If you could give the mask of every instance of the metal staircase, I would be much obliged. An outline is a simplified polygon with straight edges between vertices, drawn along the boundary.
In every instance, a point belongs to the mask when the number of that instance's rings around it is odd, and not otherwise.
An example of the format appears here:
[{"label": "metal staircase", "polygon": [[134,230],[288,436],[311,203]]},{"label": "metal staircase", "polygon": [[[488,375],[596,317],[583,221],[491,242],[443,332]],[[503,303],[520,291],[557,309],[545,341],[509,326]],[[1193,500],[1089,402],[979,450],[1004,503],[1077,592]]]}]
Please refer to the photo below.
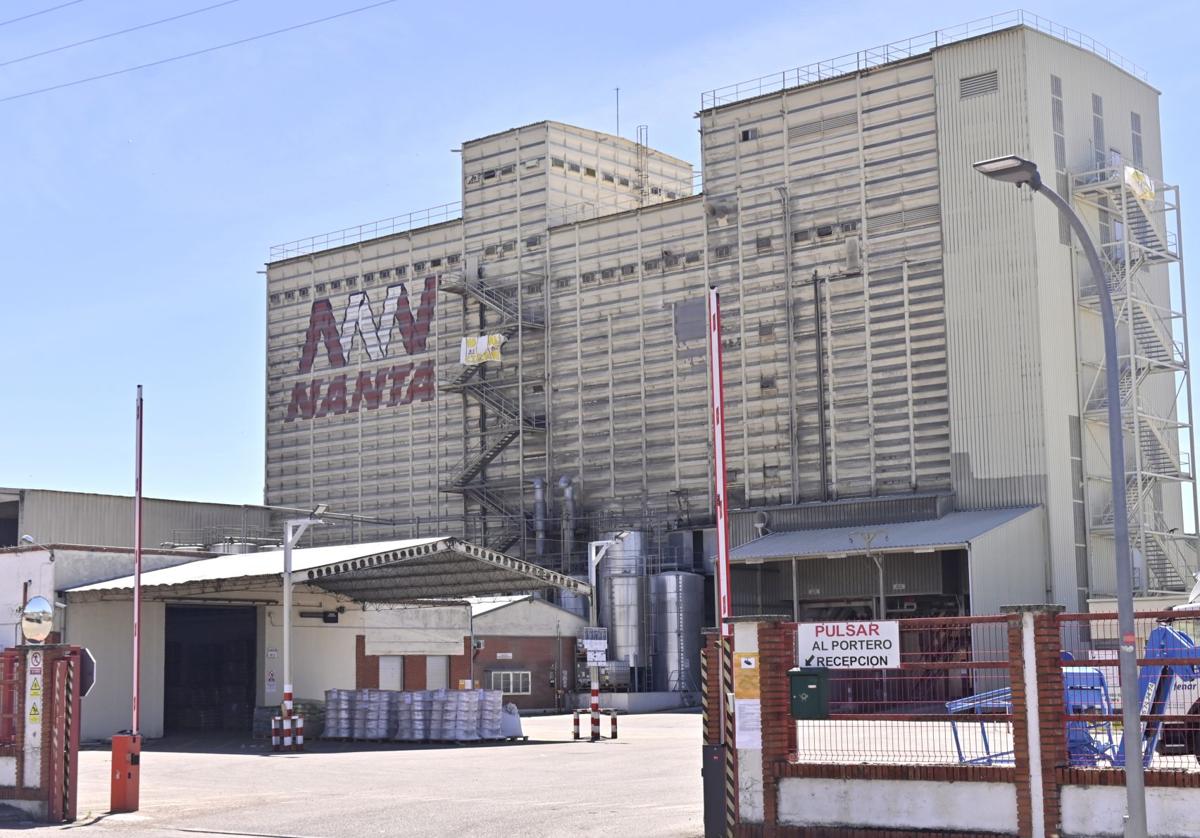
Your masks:
[{"label": "metal staircase", "polygon": [[[1095,228],[1105,270],[1104,281],[1112,296],[1120,350],[1119,397],[1125,438],[1126,509],[1132,549],[1143,557],[1147,578],[1136,580],[1142,590],[1181,591],[1189,589],[1196,569],[1195,539],[1166,524],[1163,488],[1168,484],[1187,484],[1193,492],[1182,491],[1195,516],[1194,476],[1191,469],[1192,436],[1186,323],[1181,308],[1183,300],[1178,188],[1154,181],[1154,195],[1136,194],[1129,168],[1119,164],[1072,178],[1072,201]],[[1107,408],[1110,395],[1105,389],[1102,345],[1080,344],[1083,386],[1083,413],[1094,441],[1107,441]],[[1085,475],[1094,488],[1087,493],[1088,503],[1102,508],[1089,514],[1090,537],[1112,540],[1114,528],[1108,462],[1085,456]],[[1080,311],[1099,314],[1098,285],[1085,269],[1077,291]]]},{"label": "metal staircase", "polygon": [[[521,401],[525,372],[520,363],[492,372],[493,362],[458,366],[453,376],[439,384],[440,391],[464,396],[464,439],[476,438],[459,461],[446,472],[451,476],[440,486],[442,492],[462,495],[466,508],[476,510],[464,520],[470,536],[498,552],[506,552],[530,535],[531,516],[523,510],[520,500],[524,482],[522,456],[512,470],[515,474],[488,475],[488,467],[517,441],[524,443],[532,436],[541,444],[547,427],[544,413],[527,411]],[[528,273],[507,279],[486,277],[474,258],[466,260],[462,273],[442,278],[440,290],[463,298],[464,310],[479,316],[483,333],[504,335],[508,346],[519,343],[529,331],[537,332],[539,341],[545,325],[545,307],[540,294],[532,300],[523,298],[521,282],[529,279]]]}]

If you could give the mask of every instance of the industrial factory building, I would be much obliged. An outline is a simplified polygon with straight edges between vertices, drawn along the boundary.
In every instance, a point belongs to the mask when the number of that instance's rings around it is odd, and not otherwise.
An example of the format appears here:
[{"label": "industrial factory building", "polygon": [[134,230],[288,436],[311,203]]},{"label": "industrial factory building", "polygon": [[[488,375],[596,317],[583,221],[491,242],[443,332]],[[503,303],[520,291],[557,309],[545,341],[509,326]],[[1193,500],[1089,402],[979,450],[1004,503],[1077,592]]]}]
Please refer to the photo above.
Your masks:
[{"label": "industrial factory building", "polygon": [[[940,32],[705,93],[699,110],[701,179],[690,164],[648,147],[642,127],[634,140],[547,120],[462,143],[461,203],[278,246],[267,269],[266,504],[302,508],[325,502],[336,510],[400,522],[405,537],[444,532],[573,576],[584,576],[589,542],[612,543],[601,568],[601,613],[615,633],[627,622],[634,641],[615,658],[658,680],[649,580],[668,570],[711,578],[714,515],[705,292],[711,284],[721,292],[736,611],[816,617],[991,612],[1007,602],[1057,602],[1077,610],[1113,589],[1113,518],[1128,514],[1141,592],[1183,591],[1196,568],[1192,436],[1177,189],[1163,179],[1158,94],[1138,67],[1070,30],[1018,12],[986,26]],[[1122,391],[1105,393],[1096,282],[1050,203],[981,177],[971,163],[1011,152],[1038,162],[1046,182],[1071,199],[1101,244],[1119,320]],[[1128,510],[1112,510],[1105,408],[1120,397],[1126,417]],[[313,528],[315,544],[344,539],[344,530]],[[396,527],[364,528],[368,538],[396,537]],[[628,604],[606,615],[604,599]]]}]

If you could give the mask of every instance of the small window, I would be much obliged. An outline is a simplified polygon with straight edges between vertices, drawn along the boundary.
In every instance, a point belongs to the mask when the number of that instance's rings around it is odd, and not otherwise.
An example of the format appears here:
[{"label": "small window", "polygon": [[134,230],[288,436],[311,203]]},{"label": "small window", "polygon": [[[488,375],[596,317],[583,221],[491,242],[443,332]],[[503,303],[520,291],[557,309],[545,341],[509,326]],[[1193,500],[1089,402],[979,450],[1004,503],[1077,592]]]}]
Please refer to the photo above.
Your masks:
[{"label": "small window", "polygon": [[396,276],[399,277],[405,276],[407,272],[407,266],[401,265],[403,266],[398,266],[395,270]]},{"label": "small window", "polygon": [[626,177],[620,177],[618,180],[619,185],[625,187],[630,186],[630,180]]},{"label": "small window", "polygon": [[446,262],[450,265],[457,264],[461,258],[459,254],[451,254],[446,257]]},{"label": "small window", "polygon": [[[391,269],[381,269],[378,273],[378,278],[382,280],[390,278],[391,273]],[[370,274],[364,274],[364,280],[368,277],[373,276]]]},{"label": "small window", "polygon": [[484,250],[484,254],[488,256],[494,256],[497,252],[497,245],[487,245]]},{"label": "small window", "polygon": [[534,249],[540,247],[542,243],[542,237],[539,235],[535,235],[527,238],[525,241],[525,245],[526,249]]},{"label": "small window", "polygon": [[589,271],[581,273],[581,281],[585,283],[590,283],[596,281],[596,273],[593,271]]},{"label": "small window", "polygon": [[586,176],[592,177],[596,177],[596,169],[589,167],[585,167],[582,173]]},{"label": "small window", "polygon": [[636,272],[636,265],[629,264],[621,266],[621,270],[622,276],[633,276]]},{"label": "small window", "polygon": [[615,269],[611,268],[602,269],[601,274],[601,279],[611,279],[615,277]]},{"label": "small window", "polygon": [[701,255],[699,251],[692,251],[687,254],[685,258],[686,263],[691,264],[699,263],[701,259]]},{"label": "small window", "polygon": [[732,253],[732,249],[730,245],[719,245],[714,250],[714,255],[716,259],[729,259]]},{"label": "small window", "polygon": [[769,235],[764,236],[760,235],[756,237],[756,252],[759,254],[764,254],[772,252],[772,237]]},{"label": "small window", "polygon": [[317,283],[315,286],[315,291],[318,293],[323,293],[326,289],[325,283]]},{"label": "small window", "polygon": [[775,333],[775,326],[773,322],[764,321],[759,324],[758,331],[759,337],[772,337]]},{"label": "small window", "polygon": [[571,283],[570,278],[560,278],[555,280],[555,287],[559,289],[569,288]]},{"label": "small window", "polygon": [[299,291],[299,296],[302,298],[307,298],[310,292],[308,288],[300,288]]},{"label": "small window", "polygon": [[841,225],[841,231],[844,233],[852,233],[858,230],[860,225],[859,221],[857,219],[844,222]]},{"label": "small window", "polygon": [[796,243],[801,243],[808,242],[811,237],[811,230],[805,229],[804,230],[794,231],[793,234],[793,241]]},{"label": "small window", "polygon": [[674,254],[665,254],[663,258],[664,267],[671,268],[678,266],[679,262],[679,257]]},{"label": "small window", "polygon": [[741,129],[740,138],[743,142],[757,139],[759,136],[759,129],[756,127],[753,128]]},{"label": "small window", "polygon": [[513,175],[515,171],[515,167],[512,163],[508,165],[504,166],[498,171],[501,176]]},{"label": "small window", "polygon": [[442,262],[442,258],[435,258],[430,261],[430,267],[436,268],[441,266]]},{"label": "small window", "polygon": [[289,290],[285,292],[285,297],[288,301],[294,299],[295,295],[294,291]]},{"label": "small window", "polygon": [[776,380],[774,376],[764,375],[760,377],[760,390],[765,391],[776,391]]},{"label": "small window", "polygon": [[551,166],[555,168],[564,168],[564,161],[562,158],[552,157],[551,162]]},{"label": "small window", "polygon": [[816,227],[816,233],[818,237],[827,237],[833,235],[833,225],[824,225]]},{"label": "small window", "polygon": [[413,264],[413,268],[415,272],[419,272],[425,270],[426,266],[426,261],[418,261]]},{"label": "small window", "polygon": [[352,276],[345,279],[347,287],[352,288],[356,286],[357,282],[357,278]]},{"label": "small window", "polygon": [[496,170],[492,169],[484,171],[482,176],[484,180],[488,180],[496,178]]},{"label": "small window", "polygon": [[678,197],[676,192],[672,191],[666,191],[666,197],[672,201]]},{"label": "small window", "polygon": [[540,164],[542,158],[535,158],[524,161],[524,167],[527,169],[533,169],[537,168]]},{"label": "small window", "polygon": [[502,244],[501,248],[502,252],[510,252],[514,250],[516,245],[514,241],[507,241]]},{"label": "small window", "polygon": [[660,195],[662,191],[660,187],[656,186],[652,186],[650,189],[651,195]]},{"label": "small window", "polygon": [[611,183],[616,182],[613,174],[606,172],[602,173],[602,179],[604,182]]},{"label": "small window", "polygon": [[656,271],[660,269],[661,265],[661,259],[648,259],[643,264],[643,269],[648,272],[651,271]]},{"label": "small window", "polygon": [[531,691],[531,673],[527,671],[492,671],[491,676],[491,690],[498,690],[507,695],[529,695]]},{"label": "small window", "polygon": [[581,169],[580,165],[576,163],[568,163],[568,171],[575,173],[580,173]]},{"label": "small window", "polygon": [[330,283],[330,289],[335,290],[340,289],[341,285],[341,280],[332,280]]},{"label": "small window", "polygon": [[278,304],[280,301],[280,294],[276,293],[270,294],[270,302],[273,304]]}]

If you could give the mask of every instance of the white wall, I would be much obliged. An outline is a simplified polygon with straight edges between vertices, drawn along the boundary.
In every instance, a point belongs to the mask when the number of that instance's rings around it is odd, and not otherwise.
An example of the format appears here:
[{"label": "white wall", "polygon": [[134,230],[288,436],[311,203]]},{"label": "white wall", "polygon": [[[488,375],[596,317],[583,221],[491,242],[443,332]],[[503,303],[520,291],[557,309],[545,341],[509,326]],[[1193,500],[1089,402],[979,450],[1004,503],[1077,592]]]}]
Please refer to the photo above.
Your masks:
[{"label": "white wall", "polygon": [[1017,807],[1015,786],[1007,783],[886,780],[857,780],[784,778],[780,782],[778,794],[779,823],[788,825],[809,826],[885,827],[890,829],[983,831],[988,833],[1017,834]]},{"label": "white wall", "polygon": [[[1062,820],[1062,834],[1074,838],[1094,838],[1123,835],[1123,814],[1125,807],[1125,788],[1121,786],[1063,786],[1061,790]],[[1156,838],[1189,838],[1197,834],[1197,792],[1192,789],[1161,787],[1146,788],[1146,800],[1148,833]]]},{"label": "white wall", "polygon": [[540,600],[530,600],[515,603],[478,616],[474,620],[474,633],[479,636],[551,637],[555,636],[576,637],[587,623],[583,618]]},{"label": "white wall", "polygon": [[[1039,604],[1047,601],[1047,565],[1050,555],[1050,546],[1047,539],[1047,522],[1044,508],[1038,507],[972,540],[969,546],[969,586],[972,614],[997,614],[1002,606],[1018,604]],[[1067,600],[1062,603],[1073,607],[1073,601]]]}]

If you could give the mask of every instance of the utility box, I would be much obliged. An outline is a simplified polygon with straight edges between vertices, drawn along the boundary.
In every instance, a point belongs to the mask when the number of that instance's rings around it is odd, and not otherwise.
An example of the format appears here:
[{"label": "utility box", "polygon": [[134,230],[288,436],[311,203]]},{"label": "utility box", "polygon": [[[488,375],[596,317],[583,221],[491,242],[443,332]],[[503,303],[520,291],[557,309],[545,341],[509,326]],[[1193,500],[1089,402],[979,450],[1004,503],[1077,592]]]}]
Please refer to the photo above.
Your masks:
[{"label": "utility box", "polygon": [[790,694],[790,706],[791,714],[794,719],[827,719],[829,714],[828,670],[824,668],[806,667],[800,667],[789,670]]}]

